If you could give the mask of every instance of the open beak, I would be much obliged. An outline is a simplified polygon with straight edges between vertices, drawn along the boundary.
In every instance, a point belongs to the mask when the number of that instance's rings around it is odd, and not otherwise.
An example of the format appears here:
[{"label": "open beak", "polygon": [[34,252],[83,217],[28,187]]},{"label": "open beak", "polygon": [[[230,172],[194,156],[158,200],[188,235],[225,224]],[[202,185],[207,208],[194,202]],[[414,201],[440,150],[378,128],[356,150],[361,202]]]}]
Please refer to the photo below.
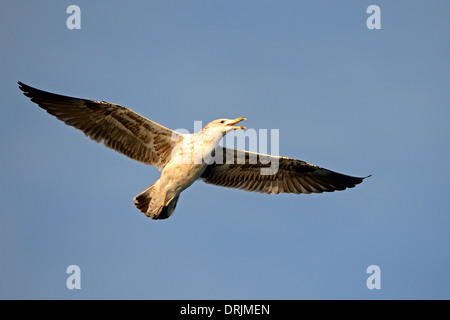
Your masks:
[{"label": "open beak", "polygon": [[233,130],[234,129],[241,129],[243,130],[247,128],[243,126],[233,126],[236,124],[244,120],[248,120],[244,117],[240,117],[238,118],[237,118],[233,120],[229,123],[228,122],[227,126],[231,126]]}]

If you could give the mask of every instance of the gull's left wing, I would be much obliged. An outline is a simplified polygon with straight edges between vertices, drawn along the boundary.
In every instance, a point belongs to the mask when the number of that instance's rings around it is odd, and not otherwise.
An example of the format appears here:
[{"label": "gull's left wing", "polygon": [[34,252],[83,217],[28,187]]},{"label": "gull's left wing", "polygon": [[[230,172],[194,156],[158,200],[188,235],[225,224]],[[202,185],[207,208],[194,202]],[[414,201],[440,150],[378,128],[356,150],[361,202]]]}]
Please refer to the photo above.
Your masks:
[{"label": "gull's left wing", "polygon": [[[346,175],[316,166],[303,161],[285,157],[277,157],[241,150],[225,148],[215,150],[222,152],[223,158],[220,164],[216,161],[208,166],[200,178],[206,183],[224,187],[240,189],[246,191],[257,192],[271,194],[288,193],[305,194],[314,193],[331,192],[353,187],[362,182],[365,178]],[[271,172],[270,166],[276,167],[273,174],[262,174],[261,168]]]}]

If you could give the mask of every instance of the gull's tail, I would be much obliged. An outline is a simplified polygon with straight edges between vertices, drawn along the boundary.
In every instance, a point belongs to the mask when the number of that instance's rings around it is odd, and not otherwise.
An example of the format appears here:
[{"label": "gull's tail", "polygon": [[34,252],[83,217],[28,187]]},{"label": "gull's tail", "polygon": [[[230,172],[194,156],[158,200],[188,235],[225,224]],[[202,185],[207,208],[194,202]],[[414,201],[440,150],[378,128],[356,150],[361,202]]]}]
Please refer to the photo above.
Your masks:
[{"label": "gull's tail", "polygon": [[158,192],[159,190],[159,180],[152,185],[136,196],[133,201],[136,207],[147,216],[155,220],[160,219],[166,219],[171,216],[176,207],[179,195],[175,197],[166,205],[164,205],[165,199],[165,195]]}]

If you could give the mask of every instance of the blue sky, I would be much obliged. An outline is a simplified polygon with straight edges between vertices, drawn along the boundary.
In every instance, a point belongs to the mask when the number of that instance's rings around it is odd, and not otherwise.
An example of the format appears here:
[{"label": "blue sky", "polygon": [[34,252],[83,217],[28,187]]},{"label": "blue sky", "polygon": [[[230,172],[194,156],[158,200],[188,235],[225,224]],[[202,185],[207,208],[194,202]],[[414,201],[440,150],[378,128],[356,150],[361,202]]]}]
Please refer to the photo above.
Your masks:
[{"label": "blue sky", "polygon": [[[422,299],[450,299],[449,167],[450,35],[450,3],[439,1],[189,1],[115,1],[3,1],[0,10],[0,84],[1,90],[0,189],[0,299]],[[245,116],[248,129],[280,129],[280,153],[350,175],[374,175],[352,190],[327,194],[270,196],[211,186],[198,182],[182,193],[175,215],[166,221],[147,220],[133,205],[132,198],[160,177],[156,168],[138,163],[93,142],[32,104],[17,88],[17,80],[56,93],[122,104],[169,128],[193,130],[195,119],[206,123],[214,119]],[[81,30],[66,29],[67,7],[73,3],[81,8]],[[368,30],[366,8],[374,3],[381,8],[381,30]],[[67,266],[78,265],[81,270],[81,290],[67,290]],[[377,264],[381,271],[381,290],[368,290],[366,268]]]}]

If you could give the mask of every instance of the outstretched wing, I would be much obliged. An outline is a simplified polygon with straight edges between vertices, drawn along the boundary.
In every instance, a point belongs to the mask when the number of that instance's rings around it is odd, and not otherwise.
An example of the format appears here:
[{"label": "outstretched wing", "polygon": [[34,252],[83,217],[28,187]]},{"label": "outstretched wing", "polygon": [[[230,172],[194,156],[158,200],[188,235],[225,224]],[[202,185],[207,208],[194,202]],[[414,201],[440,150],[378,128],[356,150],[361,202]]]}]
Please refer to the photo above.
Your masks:
[{"label": "outstretched wing", "polygon": [[353,187],[362,182],[364,178],[350,176],[331,171],[305,162],[300,160],[284,157],[278,157],[265,155],[242,150],[224,148],[218,151],[223,151],[223,160],[221,164],[216,161],[208,166],[201,177],[204,182],[220,186],[239,189],[246,191],[265,193],[269,194],[290,193],[314,193],[331,192]]},{"label": "outstretched wing", "polygon": [[182,139],[182,135],[174,131],[164,127],[150,120],[123,106],[103,101],[97,101],[75,98],[51,93],[36,89],[22,83],[18,81],[20,90],[32,101],[63,122],[80,130],[87,136],[96,142],[100,143],[133,159],[149,165],[155,165],[161,170],[170,159],[172,149]]}]

